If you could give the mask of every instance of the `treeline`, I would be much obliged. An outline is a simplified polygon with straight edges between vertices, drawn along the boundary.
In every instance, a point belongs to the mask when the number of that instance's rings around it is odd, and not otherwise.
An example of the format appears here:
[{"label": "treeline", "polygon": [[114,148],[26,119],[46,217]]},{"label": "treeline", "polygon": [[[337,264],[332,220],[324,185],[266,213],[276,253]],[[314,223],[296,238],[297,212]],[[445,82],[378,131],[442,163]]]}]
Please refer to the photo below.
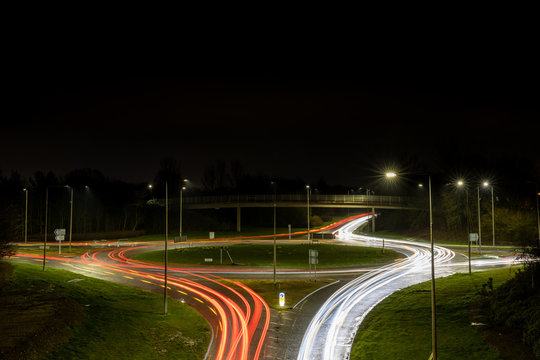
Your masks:
[{"label": "treeline", "polygon": [[[223,194],[305,194],[307,182],[303,179],[282,179],[260,174],[255,176],[247,173],[239,162],[227,162],[219,160],[207,165],[200,179],[184,179],[180,166],[176,159],[170,157],[161,159],[159,168],[153,179],[151,189],[148,183],[129,183],[109,178],[96,169],[79,169],[71,171],[61,178],[52,172],[39,171],[26,180],[16,172],[0,175],[0,241],[23,241],[26,215],[28,240],[41,240],[45,230],[46,193],[48,192],[48,233],[57,228],[69,229],[69,221],[73,221],[73,240],[135,236],[142,233],[164,233],[163,219],[165,188],[167,182],[170,202],[170,233],[177,233],[179,225],[179,201],[180,189],[185,186],[184,196]],[[496,167],[502,169],[494,186],[495,227],[496,243],[527,244],[537,239],[535,184],[522,179],[537,179],[540,175],[533,172],[523,174],[524,165],[505,163]],[[312,194],[376,194],[409,196],[419,210],[402,212],[393,210],[384,212],[377,221],[377,230],[411,231],[421,234],[429,229],[426,176],[415,177],[400,174],[400,181],[389,183],[382,177],[376,178],[370,175],[359,179],[355,186],[330,185],[322,178],[310,184]],[[456,187],[457,176],[449,180],[448,171],[441,170],[432,174],[434,217],[434,227],[439,239],[466,240],[468,233],[478,231],[478,183],[474,177],[468,176],[466,186]],[[233,231],[236,227],[236,210],[217,210],[184,211],[184,231],[197,230]],[[490,188],[480,187],[480,207],[483,243],[488,244],[492,237],[492,210]],[[257,226],[273,225],[271,209],[251,209],[242,213],[242,223]],[[279,209],[278,226],[292,225],[298,227],[305,226],[307,222],[304,209]],[[314,208],[311,213],[326,220],[335,215],[346,215],[349,211],[325,210]],[[409,173],[422,173],[421,168],[410,161],[407,166]],[[418,188],[418,182],[423,182],[423,186]],[[504,168],[509,164],[514,167]]]},{"label": "treeline", "polygon": [[[482,241],[482,245],[491,245],[493,241],[493,219],[495,224],[495,245],[503,245],[528,246],[538,243],[538,232],[537,213],[534,184],[525,183],[520,192],[505,189],[502,185],[493,187],[493,199],[491,195],[491,186],[458,187],[453,183],[445,183],[433,188],[432,200],[433,210],[433,225],[436,241],[462,241],[467,244],[469,233],[478,233],[480,222]],[[429,227],[428,200],[427,194],[420,193],[414,198],[419,211],[383,211],[384,216],[379,217],[377,229],[406,233],[427,238]]]},{"label": "treeline", "polygon": [[[45,214],[47,210],[47,226],[50,239],[55,228],[65,228],[69,234],[70,219],[72,223],[73,240],[81,240],[130,237],[144,233],[164,233],[163,217],[165,190],[165,183],[168,183],[170,232],[178,232],[179,220],[179,192],[181,187],[186,186],[183,196],[207,195],[232,193],[240,194],[306,193],[306,182],[302,179],[278,179],[263,175],[253,176],[244,172],[240,163],[217,161],[207,166],[201,179],[184,179],[178,162],[173,158],[163,158],[151,183],[132,183],[111,179],[95,169],[79,169],[71,171],[61,177],[51,172],[38,171],[26,179],[13,170],[10,174],[0,173],[0,239],[5,243],[11,241],[23,241],[25,234],[25,217],[28,241],[42,241],[45,230]],[[183,210],[185,230],[203,230],[230,231],[236,228],[236,210],[209,210],[189,211]],[[295,226],[305,226],[306,218],[304,209],[283,209],[278,220],[278,227],[291,223]],[[246,224],[270,226],[272,217],[265,208],[242,213],[242,222]],[[314,185],[314,191],[347,193],[347,187],[330,187],[322,178]],[[322,211],[320,215],[328,219],[333,215]]]}]

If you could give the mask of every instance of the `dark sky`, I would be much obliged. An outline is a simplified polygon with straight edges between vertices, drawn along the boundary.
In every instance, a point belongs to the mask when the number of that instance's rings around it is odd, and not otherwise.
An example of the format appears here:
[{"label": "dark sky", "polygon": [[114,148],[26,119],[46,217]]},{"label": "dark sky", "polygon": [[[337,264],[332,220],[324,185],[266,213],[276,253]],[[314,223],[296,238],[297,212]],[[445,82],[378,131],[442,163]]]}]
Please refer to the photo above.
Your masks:
[{"label": "dark sky", "polygon": [[313,182],[323,176],[330,183],[357,184],[363,176],[377,169],[382,164],[413,158],[427,168],[458,167],[463,158],[484,157],[496,165],[497,159],[520,159],[539,168],[538,136],[540,132],[538,60],[530,48],[523,50],[520,43],[501,48],[494,40],[487,45],[472,42],[463,47],[409,47],[406,42],[373,56],[367,51],[339,53],[335,47],[313,52],[270,52],[219,48],[191,57],[162,62],[147,55],[134,61],[127,56],[112,55],[106,51],[87,53],[80,49],[66,59],[52,49],[46,49],[53,57],[43,56],[37,64],[25,58],[11,73],[5,120],[0,137],[0,168],[5,173],[14,168],[29,177],[36,170],[52,170],[61,175],[74,168],[96,168],[108,176],[128,181],[150,181],[154,176],[161,157],[172,156],[178,159],[185,177],[200,179],[204,167],[217,159],[240,161],[247,173],[292,178],[301,177]]}]

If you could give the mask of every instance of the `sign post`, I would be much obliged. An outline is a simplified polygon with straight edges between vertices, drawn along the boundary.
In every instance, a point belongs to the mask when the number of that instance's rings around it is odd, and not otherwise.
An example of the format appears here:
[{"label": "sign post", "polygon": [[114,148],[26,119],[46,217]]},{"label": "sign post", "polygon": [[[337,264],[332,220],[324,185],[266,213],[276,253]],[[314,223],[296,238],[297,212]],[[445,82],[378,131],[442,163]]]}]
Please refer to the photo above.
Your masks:
[{"label": "sign post", "polygon": [[472,273],[471,264],[471,242],[477,242],[479,238],[479,237],[478,233],[469,233],[468,250],[468,259],[469,275],[473,274]]},{"label": "sign post", "polygon": [[55,235],[55,240],[59,242],[59,254],[61,254],[61,243],[64,239],[65,240],[66,229],[55,229],[54,233]]},{"label": "sign post", "polygon": [[310,249],[309,252],[309,258],[310,272],[311,270],[311,265],[314,265],[314,270],[315,280],[316,282],[316,275],[318,260],[318,250],[314,250]]},{"label": "sign post", "polygon": [[279,295],[279,304],[281,307],[285,306],[285,294],[284,292],[280,292]]}]

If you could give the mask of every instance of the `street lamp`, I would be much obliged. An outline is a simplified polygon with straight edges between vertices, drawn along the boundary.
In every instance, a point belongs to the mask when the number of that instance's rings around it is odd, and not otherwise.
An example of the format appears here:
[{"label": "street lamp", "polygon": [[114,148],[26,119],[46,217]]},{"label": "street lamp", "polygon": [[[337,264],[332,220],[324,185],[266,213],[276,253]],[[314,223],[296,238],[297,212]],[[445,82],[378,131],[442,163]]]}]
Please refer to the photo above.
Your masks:
[{"label": "street lamp", "polygon": [[[431,299],[432,321],[432,359],[437,360],[437,343],[436,320],[436,313],[435,278],[434,252],[433,231],[433,221],[432,200],[431,177],[432,176],[428,175],[428,185],[429,207],[429,223],[430,235],[431,261]],[[385,174],[386,178],[396,178],[398,175],[394,172],[388,172]]]},{"label": "street lamp", "polygon": [[69,189],[70,189],[70,220],[69,240],[69,252],[71,252],[72,233],[72,228],[73,210],[73,188],[67,185],[65,187]]},{"label": "street lamp", "polygon": [[167,284],[168,264],[168,250],[167,246],[168,234],[168,185],[166,181],[165,186],[165,241],[165,248],[164,275],[164,314],[167,315],[167,288],[168,282]]},{"label": "street lamp", "polygon": [[25,193],[25,224],[24,239],[25,245],[27,242],[27,223],[28,205],[28,191],[25,187],[23,190]]},{"label": "street lamp", "polygon": [[483,187],[490,187],[491,195],[491,204],[492,222],[492,246],[495,246],[495,221],[494,202],[494,186],[487,181],[483,181]]},{"label": "street lamp", "polygon": [[45,212],[45,219],[44,238],[44,243],[43,262],[43,271],[45,271],[46,257],[47,236],[48,214],[48,192],[49,188],[47,187],[46,186],[46,190],[45,207],[46,207]]},{"label": "street lamp", "polygon": [[[481,221],[481,214],[480,199],[481,201],[480,194],[480,183],[478,183],[477,188],[477,204],[478,212],[477,210],[478,222],[478,240],[480,252],[480,255],[482,255],[482,242]],[[493,201],[493,186],[491,190],[492,196],[492,210],[493,242],[493,246],[495,245],[494,234],[494,215],[493,210],[494,206]],[[485,188],[489,186],[489,182],[485,181],[483,181],[481,185]]]},{"label": "street lamp", "polygon": [[[187,189],[185,188],[187,187],[183,186],[180,189],[180,201],[179,220],[179,237],[182,237],[183,225],[183,191]],[[184,179],[184,182],[187,182],[187,179]]]},{"label": "street lamp", "polygon": [[[468,189],[465,185],[466,197],[466,210],[467,230],[469,235],[470,233],[470,223],[469,218],[470,220],[470,214],[468,196]],[[469,275],[473,274],[472,273],[471,264],[471,239],[467,237],[468,247],[468,263]],[[458,180],[457,182],[457,186],[460,187],[464,187],[465,184],[463,180]]]},{"label": "street lamp", "polygon": [[310,190],[310,185],[306,185],[307,197],[307,236],[308,242],[310,239]]},{"label": "street lamp", "polygon": [[540,193],[538,190],[538,185],[536,183],[536,200],[537,216],[537,220],[538,236],[538,240],[540,246],[540,218],[539,201]]},{"label": "street lamp", "polygon": [[276,206],[277,208],[276,201],[276,184],[273,180],[271,183],[274,189],[273,204],[273,280],[274,286],[276,285],[277,281],[277,254],[276,233]]}]

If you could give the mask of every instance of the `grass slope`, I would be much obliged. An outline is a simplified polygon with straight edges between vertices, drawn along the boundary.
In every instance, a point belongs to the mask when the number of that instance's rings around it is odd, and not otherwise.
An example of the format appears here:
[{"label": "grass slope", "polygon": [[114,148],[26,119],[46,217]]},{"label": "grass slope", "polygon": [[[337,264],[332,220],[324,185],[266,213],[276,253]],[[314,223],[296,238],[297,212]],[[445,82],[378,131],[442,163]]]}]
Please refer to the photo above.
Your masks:
[{"label": "grass slope", "polygon": [[[430,282],[425,282],[399,291],[385,299],[368,314],[358,330],[351,354],[351,359],[427,359],[431,352],[431,311]],[[498,352],[486,345],[481,336],[471,325],[470,312],[471,301],[479,296],[479,292],[490,277],[493,278],[493,286],[497,287],[512,277],[509,268],[473,273],[471,277],[467,274],[459,274],[436,280],[438,351],[440,359],[500,359]]]},{"label": "grass slope", "polygon": [[[378,264],[390,262],[403,255],[387,249],[383,254],[380,249],[375,248],[326,244],[299,244],[297,245],[277,245],[277,265],[282,268],[309,268],[308,249],[314,249],[319,251],[319,268]],[[228,250],[236,264],[267,267],[273,266],[273,245],[262,244],[258,245],[250,244],[243,244],[223,247]],[[169,250],[169,262],[183,264],[220,264],[220,247],[199,247]],[[136,255],[134,258],[141,261],[162,262],[164,255],[163,250]],[[223,250],[223,265],[231,265],[228,255]],[[213,263],[206,263],[205,258],[213,258]]]},{"label": "grass slope", "polygon": [[[329,279],[321,279],[316,281],[310,280],[279,280],[274,287],[273,280],[234,280],[244,284],[259,294],[267,303],[271,307],[278,310],[287,310],[292,308],[299,301],[307,295],[325,285],[334,281]],[[279,304],[279,292],[283,292],[285,295],[285,304],[282,308]]]},{"label": "grass slope", "polygon": [[[0,290],[0,332],[3,338],[0,357],[5,358],[58,359],[159,359],[169,358],[194,359],[203,359],[209,342],[210,330],[205,320],[192,308],[170,300],[167,317],[161,314],[163,300],[162,296],[145,291],[86,277],[66,271],[49,268],[43,273],[38,265],[15,264],[11,281],[4,284]],[[74,279],[82,279],[75,282],[69,282]]]}]

